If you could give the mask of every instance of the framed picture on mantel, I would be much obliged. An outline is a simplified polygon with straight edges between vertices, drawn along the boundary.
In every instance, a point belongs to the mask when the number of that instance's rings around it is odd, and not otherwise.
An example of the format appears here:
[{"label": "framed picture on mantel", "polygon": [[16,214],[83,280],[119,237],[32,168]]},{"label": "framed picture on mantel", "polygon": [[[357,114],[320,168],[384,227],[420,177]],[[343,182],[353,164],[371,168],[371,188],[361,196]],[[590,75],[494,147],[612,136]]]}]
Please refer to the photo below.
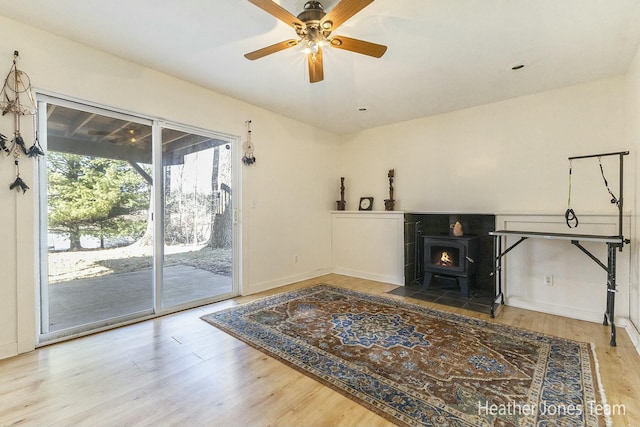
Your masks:
[{"label": "framed picture on mantel", "polygon": [[373,197],[361,197],[360,199],[359,206],[359,210],[369,211],[372,210],[373,202]]}]

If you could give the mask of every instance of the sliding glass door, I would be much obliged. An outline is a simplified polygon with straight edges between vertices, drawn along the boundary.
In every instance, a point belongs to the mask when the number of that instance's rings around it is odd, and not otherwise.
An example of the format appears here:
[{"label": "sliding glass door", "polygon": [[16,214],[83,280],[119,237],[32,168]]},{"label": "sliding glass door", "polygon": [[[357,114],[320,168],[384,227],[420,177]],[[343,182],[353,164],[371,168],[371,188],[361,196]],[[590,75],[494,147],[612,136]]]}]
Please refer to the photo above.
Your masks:
[{"label": "sliding glass door", "polygon": [[136,316],[148,315],[153,312],[152,238],[146,234],[151,207],[152,185],[151,178],[152,122],[135,117],[87,107],[79,108],[70,103],[40,102],[40,120],[46,120],[46,128],[41,129],[41,137],[46,143],[46,169],[43,178],[47,196],[42,210],[46,215],[46,230],[42,233],[46,238],[46,271],[41,288],[41,332],[58,336],[63,331],[73,333],[81,329],[101,327],[110,323]]},{"label": "sliding glass door", "polygon": [[164,125],[160,122],[47,96],[39,96],[39,136],[46,153],[40,172],[41,233],[40,342],[52,340],[225,298],[238,293],[234,284],[234,240],[232,174],[234,139],[200,130]]},{"label": "sliding glass door", "polygon": [[212,134],[164,126],[162,130],[162,168],[164,217],[163,276],[161,298],[161,307],[179,306],[203,299],[233,295],[233,219],[232,162],[232,141]]}]

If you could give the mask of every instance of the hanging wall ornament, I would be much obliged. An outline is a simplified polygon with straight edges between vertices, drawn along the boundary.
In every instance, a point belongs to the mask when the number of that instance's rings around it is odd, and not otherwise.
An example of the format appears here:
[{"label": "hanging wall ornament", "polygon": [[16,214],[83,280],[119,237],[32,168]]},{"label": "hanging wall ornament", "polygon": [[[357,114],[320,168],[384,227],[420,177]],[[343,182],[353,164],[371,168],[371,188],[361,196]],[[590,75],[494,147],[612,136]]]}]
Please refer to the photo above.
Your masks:
[{"label": "hanging wall ornament", "polygon": [[7,146],[8,141],[6,136],[0,133],[0,150],[1,150],[7,153],[10,153],[10,151],[8,147]]},{"label": "hanging wall ornament", "polygon": [[250,126],[251,124],[251,120],[246,121],[247,127],[247,139],[243,145],[244,153],[244,157],[243,155],[242,162],[246,165],[251,165],[255,163],[256,159],[254,155],[254,147],[251,138],[251,130]]},{"label": "hanging wall ornament", "polygon": [[0,108],[2,111],[2,115],[13,113],[19,115],[35,115],[37,108],[32,93],[32,89],[29,77],[26,73],[17,68],[17,60],[19,57],[19,52],[14,50],[14,59],[10,71],[5,79],[4,84],[0,93]]},{"label": "hanging wall ornament", "polygon": [[20,131],[20,117],[26,115],[35,115],[37,111],[35,102],[29,77],[26,73],[18,69],[17,62],[19,55],[19,51],[14,51],[14,57],[13,62],[0,93],[0,107],[3,116],[7,114],[14,114],[14,136],[10,144],[7,144],[7,138],[0,134],[0,148],[9,155],[13,154],[16,171],[16,178],[14,182],[10,184],[9,188],[25,192],[29,187],[20,177],[19,161],[22,155],[26,155],[30,157],[37,157],[45,154],[36,138],[32,146],[28,149]]},{"label": "hanging wall ornament", "polygon": [[36,136],[33,144],[27,151],[28,158],[29,157],[34,157],[43,156],[44,152],[39,142],[38,137],[37,130],[36,132]]}]

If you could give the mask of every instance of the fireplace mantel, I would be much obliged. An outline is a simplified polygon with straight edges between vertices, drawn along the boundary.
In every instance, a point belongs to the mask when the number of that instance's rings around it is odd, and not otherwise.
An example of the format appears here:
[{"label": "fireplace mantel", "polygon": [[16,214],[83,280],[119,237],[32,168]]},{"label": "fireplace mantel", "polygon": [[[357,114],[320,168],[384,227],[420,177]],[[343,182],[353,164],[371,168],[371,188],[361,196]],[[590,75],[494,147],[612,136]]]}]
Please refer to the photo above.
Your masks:
[{"label": "fireplace mantel", "polygon": [[404,212],[400,211],[331,211],[332,227],[332,266],[333,272],[397,285],[404,285]]}]

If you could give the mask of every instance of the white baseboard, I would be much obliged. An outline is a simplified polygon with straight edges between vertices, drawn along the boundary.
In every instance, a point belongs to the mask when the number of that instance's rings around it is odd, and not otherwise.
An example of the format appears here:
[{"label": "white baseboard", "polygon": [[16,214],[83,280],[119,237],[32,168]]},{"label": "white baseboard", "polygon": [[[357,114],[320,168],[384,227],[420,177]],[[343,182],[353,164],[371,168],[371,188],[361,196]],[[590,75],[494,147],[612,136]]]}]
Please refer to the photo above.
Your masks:
[{"label": "white baseboard", "polygon": [[15,356],[18,354],[18,347],[17,343],[10,343],[6,344],[0,345],[0,360],[3,359]]},{"label": "white baseboard", "polygon": [[386,275],[344,268],[334,268],[332,272],[338,274],[359,278],[381,282],[395,285],[404,286],[404,277],[400,277],[391,275]]},{"label": "white baseboard", "polygon": [[637,327],[632,323],[634,322],[629,321],[626,327],[626,329],[627,333],[636,349],[639,355],[640,355],[640,332]]},{"label": "white baseboard", "polygon": [[[568,307],[551,304],[525,300],[517,297],[505,297],[505,304],[509,306],[565,317],[580,320],[588,321],[598,323],[602,323],[604,319],[604,312],[596,312],[572,307]],[[628,318],[616,316],[614,319],[616,326],[626,328],[630,323]]]},{"label": "white baseboard", "polygon": [[252,284],[249,286],[243,287],[241,295],[249,295],[260,292],[269,290],[297,282],[306,280],[328,274],[332,273],[331,269],[320,269],[312,272],[280,278],[262,282]]},{"label": "white baseboard", "polygon": [[250,295],[256,293],[273,289],[293,283],[310,279],[333,273],[353,277],[397,285],[404,286],[404,277],[399,277],[377,274],[373,274],[369,272],[360,271],[348,269],[338,268],[328,269],[320,269],[303,274],[289,276],[272,280],[256,283],[243,287],[240,295]]}]

